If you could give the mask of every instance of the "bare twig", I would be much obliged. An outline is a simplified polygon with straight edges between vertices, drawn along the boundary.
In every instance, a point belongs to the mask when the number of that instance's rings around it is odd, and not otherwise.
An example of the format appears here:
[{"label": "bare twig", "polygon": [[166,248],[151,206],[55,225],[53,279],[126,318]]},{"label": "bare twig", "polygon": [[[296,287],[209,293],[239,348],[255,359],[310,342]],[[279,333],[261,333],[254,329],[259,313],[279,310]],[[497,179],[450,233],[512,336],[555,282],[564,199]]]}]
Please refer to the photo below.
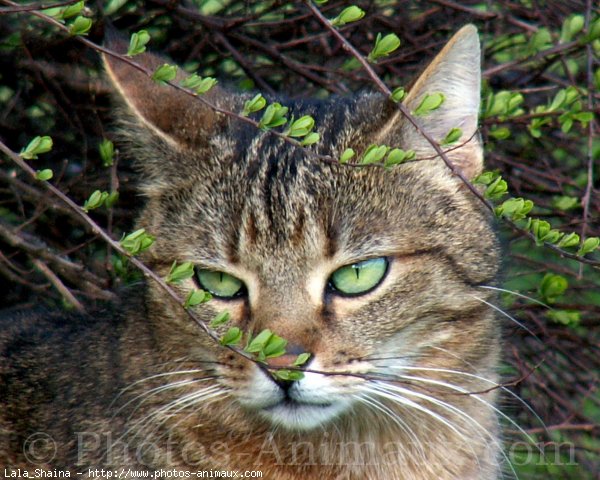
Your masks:
[{"label": "bare twig", "polygon": [[80,0],[69,0],[61,2],[47,4],[45,3],[35,3],[24,5],[17,5],[10,7],[0,8],[0,15],[19,13],[27,12],[31,12],[37,10],[41,10],[54,8],[71,5],[78,2]]},{"label": "bare twig", "polygon": [[[588,222],[590,211],[591,198],[593,193],[594,175],[594,168],[593,147],[595,124],[595,119],[588,124],[587,147],[587,181],[584,195],[581,201],[583,209],[581,233],[581,241],[585,241],[588,227]],[[593,61],[594,55],[591,43],[586,46],[587,85],[588,89],[587,100],[587,106],[590,111],[594,109],[593,98],[594,82]],[[592,4],[592,0],[587,0],[586,19],[585,18],[586,30],[589,30],[591,20]],[[582,270],[580,266],[580,277],[582,274]]]},{"label": "bare twig", "polygon": [[78,301],[69,289],[65,286],[57,275],[42,261],[36,258],[32,258],[32,262],[36,267],[52,284],[60,293],[67,302],[75,308],[80,313],[85,313],[85,309],[82,304]]}]

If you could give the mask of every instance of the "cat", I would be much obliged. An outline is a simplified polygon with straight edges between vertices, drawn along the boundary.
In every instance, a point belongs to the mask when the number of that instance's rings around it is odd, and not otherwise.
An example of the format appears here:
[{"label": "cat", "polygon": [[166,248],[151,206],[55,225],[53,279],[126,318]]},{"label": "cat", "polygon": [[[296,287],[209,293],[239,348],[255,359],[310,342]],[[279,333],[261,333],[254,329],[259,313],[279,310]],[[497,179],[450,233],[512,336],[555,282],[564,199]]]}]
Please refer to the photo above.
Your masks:
[{"label": "cat", "polygon": [[[227,470],[262,472],[262,478],[282,480],[316,479],[491,480],[501,476],[502,455],[496,403],[501,330],[490,304],[494,301],[492,291],[479,287],[495,283],[501,254],[485,208],[434,152],[429,142],[405,119],[391,100],[373,92],[326,100],[280,100],[295,116],[312,115],[321,140],[307,151],[214,110],[184,92],[157,83],[128,64],[107,55],[105,67],[118,99],[121,145],[139,167],[145,203],[137,225],[156,237],[156,242],[140,258],[164,278],[174,260],[194,262],[195,276],[173,286],[183,298],[192,287],[211,291],[213,300],[194,309],[207,324],[219,311],[230,311],[231,322],[218,328],[220,334],[233,325],[248,333],[269,329],[288,341],[287,354],[266,361],[273,367],[289,366],[303,352],[310,353],[302,380],[278,380],[265,369],[212,341],[154,281],[132,286],[121,295],[121,301],[96,314],[78,317],[56,312],[13,312],[2,315],[0,335],[0,464],[10,472],[44,469],[81,473],[82,479],[124,468],[131,479],[146,472]],[[442,106],[416,118],[437,141],[455,127],[462,129],[461,146],[448,152],[449,159],[470,179],[482,172],[482,147],[477,131],[480,92],[480,48],[476,28],[468,24],[455,34],[412,87],[402,103],[413,112],[427,93],[443,93]],[[310,150],[338,158],[347,147],[362,152],[372,143],[415,150],[417,160],[390,169],[333,164],[311,156]],[[239,112],[251,95],[231,92],[217,85],[203,97],[219,107]],[[165,60],[146,52],[132,59],[152,70]]]}]

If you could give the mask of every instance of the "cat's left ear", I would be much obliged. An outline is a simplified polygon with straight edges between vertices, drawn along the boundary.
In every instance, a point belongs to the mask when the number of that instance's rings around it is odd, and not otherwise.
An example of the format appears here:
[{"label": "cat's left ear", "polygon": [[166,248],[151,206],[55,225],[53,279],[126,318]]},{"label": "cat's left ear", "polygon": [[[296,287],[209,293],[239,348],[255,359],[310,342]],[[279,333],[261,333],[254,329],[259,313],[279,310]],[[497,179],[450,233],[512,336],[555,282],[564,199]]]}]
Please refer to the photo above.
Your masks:
[{"label": "cat's left ear", "polygon": [[[154,134],[178,149],[195,148],[204,144],[225,121],[225,117],[217,113],[199,100],[180,90],[156,82],[130,64],[106,54],[103,58],[108,78],[126,105],[129,112],[139,125],[146,127]],[[168,59],[146,52],[132,58],[134,62],[149,71],[155,71],[159,66],[168,63]],[[223,91],[217,85],[202,97],[207,101],[220,106],[229,106],[236,97]],[[123,52],[127,50],[128,43],[114,31],[107,31],[105,46],[112,50]],[[179,68],[174,81],[179,84],[186,76]]]},{"label": "cat's left ear", "polygon": [[[447,153],[450,160],[460,168],[467,178],[472,178],[481,173],[483,165],[483,155],[481,142],[477,133],[480,102],[481,74],[481,57],[480,46],[477,30],[473,25],[467,25],[455,34],[418,79],[404,100],[405,105],[415,117],[422,128],[438,142],[442,142],[451,129],[460,127],[462,134],[454,146],[467,142],[464,146]],[[399,136],[404,149],[414,149],[419,157],[435,155],[432,146],[416,129],[411,123],[400,115],[395,118],[396,127],[392,127],[398,136],[398,126],[400,126]],[[439,94],[443,95],[443,101],[439,108],[421,113],[419,107],[428,95],[439,98]],[[394,145],[394,139],[388,139],[390,145]]]}]

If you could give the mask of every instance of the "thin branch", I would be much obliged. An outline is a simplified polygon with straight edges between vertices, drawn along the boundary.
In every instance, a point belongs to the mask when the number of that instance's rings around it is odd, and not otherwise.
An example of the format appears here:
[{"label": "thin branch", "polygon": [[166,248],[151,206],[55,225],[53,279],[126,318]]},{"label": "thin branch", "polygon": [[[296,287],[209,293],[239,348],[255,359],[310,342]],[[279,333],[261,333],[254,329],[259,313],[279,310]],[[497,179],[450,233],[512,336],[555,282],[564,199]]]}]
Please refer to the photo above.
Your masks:
[{"label": "thin branch", "polygon": [[68,0],[62,2],[47,4],[43,3],[39,3],[23,5],[19,5],[15,4],[15,6],[11,7],[0,8],[0,15],[28,12],[39,10],[56,8],[71,5],[76,3],[80,0]]},{"label": "thin branch", "polygon": [[36,267],[52,284],[56,288],[66,301],[70,304],[80,313],[85,313],[85,309],[81,303],[76,298],[71,292],[62,282],[58,276],[43,262],[36,258],[32,258],[32,262]]},{"label": "thin branch", "polygon": [[[587,147],[587,182],[585,192],[581,201],[583,209],[581,233],[580,235],[582,243],[585,240],[588,227],[588,221],[590,213],[590,206],[593,194],[594,176],[594,164],[593,147],[595,124],[595,118],[588,124]],[[591,111],[594,107],[593,93],[594,87],[594,82],[593,61],[594,55],[591,43],[586,46],[587,66],[587,108]],[[585,23],[587,32],[589,30],[591,20],[592,0],[587,0],[587,7]],[[580,276],[582,275],[582,271],[580,267]]]}]

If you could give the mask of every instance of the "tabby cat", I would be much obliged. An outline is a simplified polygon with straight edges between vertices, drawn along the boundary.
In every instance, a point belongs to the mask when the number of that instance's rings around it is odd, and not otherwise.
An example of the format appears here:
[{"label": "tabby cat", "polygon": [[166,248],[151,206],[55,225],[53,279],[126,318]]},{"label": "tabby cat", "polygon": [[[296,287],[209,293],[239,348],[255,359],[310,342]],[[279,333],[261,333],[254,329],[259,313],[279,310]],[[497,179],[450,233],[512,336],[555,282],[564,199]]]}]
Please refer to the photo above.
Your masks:
[{"label": "tabby cat", "polygon": [[[480,287],[494,283],[499,261],[497,242],[484,209],[389,99],[375,93],[328,100],[280,100],[296,116],[313,115],[322,140],[310,150],[338,158],[347,147],[360,152],[373,143],[415,150],[417,159],[391,169],[355,167],[326,162],[268,133],[221,114],[174,87],[158,84],[128,64],[107,56],[106,69],[120,100],[121,145],[140,168],[146,202],[137,225],[156,236],[156,242],[141,258],[161,276],[167,276],[173,260],[194,262],[195,276],[174,286],[182,298],[194,287],[210,291],[215,298],[195,310],[207,324],[219,311],[228,310],[232,318],[218,333],[234,325],[247,333],[269,329],[289,341],[286,355],[268,360],[272,367],[289,366],[300,352],[311,354],[301,381],[276,380],[267,370],[216,344],[152,281],[124,292],[121,303],[94,315],[74,318],[62,313],[5,313],[0,332],[0,468],[68,470],[95,479],[95,468],[146,472],[219,470],[260,471],[269,479],[491,480],[500,477],[502,459],[495,404],[500,330],[492,309],[492,291]],[[480,45],[475,27],[461,28],[419,78],[403,102],[413,112],[427,93],[443,93],[442,106],[417,118],[425,130],[440,141],[454,126],[462,129],[461,147],[449,151],[449,158],[471,179],[482,170],[482,147],[476,133],[480,91]],[[217,86],[204,97],[215,105],[239,112],[250,95],[233,93]],[[134,59],[151,70],[165,61],[147,52]]]}]

